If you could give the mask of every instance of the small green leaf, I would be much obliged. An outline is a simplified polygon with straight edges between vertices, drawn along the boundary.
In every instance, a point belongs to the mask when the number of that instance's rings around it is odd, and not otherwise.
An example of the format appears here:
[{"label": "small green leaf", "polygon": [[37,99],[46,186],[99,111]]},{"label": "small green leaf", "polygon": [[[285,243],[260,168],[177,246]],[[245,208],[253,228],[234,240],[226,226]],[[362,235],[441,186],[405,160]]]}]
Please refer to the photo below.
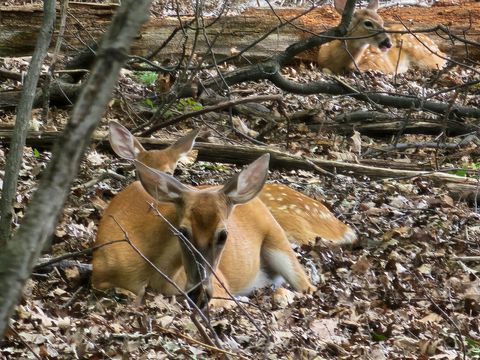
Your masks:
[{"label": "small green leaf", "polygon": [[152,99],[147,98],[145,101],[146,105],[150,106],[151,109],[155,109],[155,107],[154,103]]},{"label": "small green leaf", "polygon": [[221,164],[213,164],[203,163],[205,164],[200,164],[200,167],[205,170],[211,170],[216,171],[225,172],[229,170],[229,168]]},{"label": "small green leaf", "polygon": [[466,339],[465,339],[467,344],[472,347],[480,347],[480,342],[479,342],[474,339],[470,337],[466,337]]},{"label": "small green leaf", "polygon": [[34,148],[33,150],[34,156],[35,158],[39,158],[40,156],[40,151],[39,153],[38,149]]},{"label": "small green leaf", "polygon": [[384,341],[388,339],[389,338],[385,335],[380,333],[372,332],[371,334],[373,339],[376,341]]}]

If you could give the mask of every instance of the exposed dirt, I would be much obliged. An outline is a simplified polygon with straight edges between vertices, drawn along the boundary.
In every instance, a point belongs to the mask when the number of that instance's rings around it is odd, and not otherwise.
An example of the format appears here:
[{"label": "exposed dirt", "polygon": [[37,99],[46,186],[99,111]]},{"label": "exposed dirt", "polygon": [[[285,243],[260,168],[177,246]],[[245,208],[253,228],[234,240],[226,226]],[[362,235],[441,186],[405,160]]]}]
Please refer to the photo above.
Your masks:
[{"label": "exposed dirt", "polygon": [[[382,8],[377,12],[385,19],[386,23],[397,23],[403,20],[407,25],[424,26],[430,26],[439,24],[476,30],[480,29],[480,2],[466,2],[461,4],[457,4],[453,2],[449,2],[435,5],[431,7],[423,7],[413,6],[403,7],[399,6]],[[335,26],[339,22],[340,18],[339,14],[330,6],[323,6],[308,13],[302,17],[300,23],[305,24],[307,28],[319,31],[329,27]],[[276,14],[286,19],[294,17],[301,13],[301,9],[277,9]],[[243,14],[249,16],[260,16],[268,13],[268,16],[272,16],[270,9],[261,9],[249,8]]]}]

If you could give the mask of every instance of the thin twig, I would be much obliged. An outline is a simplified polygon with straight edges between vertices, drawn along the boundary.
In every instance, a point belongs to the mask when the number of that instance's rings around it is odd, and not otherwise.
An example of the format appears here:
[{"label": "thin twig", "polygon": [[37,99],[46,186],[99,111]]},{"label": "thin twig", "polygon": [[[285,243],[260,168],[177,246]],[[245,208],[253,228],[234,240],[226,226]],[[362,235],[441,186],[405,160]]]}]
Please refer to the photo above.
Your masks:
[{"label": "thin twig", "polygon": [[451,260],[457,260],[467,262],[480,262],[480,256],[455,256],[451,258],[453,259]]},{"label": "thin twig", "polygon": [[188,245],[189,249],[194,251],[196,256],[198,256],[209,268],[212,272],[213,275],[225,291],[230,298],[231,301],[232,299],[246,317],[267,340],[268,341],[269,337],[258,325],[254,319],[250,315],[240,303],[233,295],[228,288],[222,281],[218,276],[213,268],[210,263],[206,260],[201,252],[196,249],[186,237],[180,232],[176,228],[173,224],[160,213],[157,209],[153,207],[153,209],[159,217],[161,217],[167,224],[170,228],[172,232]]},{"label": "thin twig", "polygon": [[123,239],[119,240],[114,240],[98,245],[85,249],[71,253],[65,254],[54,258],[39,264],[35,265],[34,270],[38,270],[59,262],[63,260],[72,258],[77,257],[81,255],[85,255],[90,254],[94,251],[102,247],[116,243],[126,241]]},{"label": "thin twig", "polygon": [[24,346],[28,348],[29,351],[33,354],[36,359],[41,360],[43,360],[21,336],[11,325],[8,325],[10,331],[12,331],[19,340]]},{"label": "thin twig", "polygon": [[205,315],[197,305],[193,302],[185,291],[174,281],[141,252],[135,244],[129,239],[127,231],[123,227],[115,218],[114,216],[111,216],[114,221],[124,234],[124,239],[140,257],[150,265],[156,272],[162,276],[162,278],[175,288],[182,296],[184,296],[189,305],[196,311],[205,323],[214,337],[215,343],[219,348],[223,348],[222,347],[220,340]]},{"label": "thin twig", "polygon": [[418,277],[416,273],[410,270],[408,270],[410,274],[414,276],[417,282],[422,288],[424,292],[424,294],[427,298],[432,304],[440,313],[444,319],[448,321],[455,329],[457,333],[461,346],[462,349],[463,359],[466,360],[466,350],[464,342],[462,338],[462,333],[460,329],[454,320],[440,307],[430,295],[427,290],[420,278]]},{"label": "thin twig", "polygon": [[166,121],[159,124],[154,125],[140,134],[140,136],[148,136],[160,129],[177,123],[189,118],[201,115],[206,113],[220,110],[234,106],[240,104],[252,102],[273,101],[277,101],[281,99],[283,95],[270,95],[254,96],[232,100],[224,101],[215,105],[205,107],[202,109],[181,115],[174,118]]},{"label": "thin twig", "polygon": [[83,286],[80,286],[73,294],[69,300],[67,301],[62,305],[59,307],[62,309],[68,308],[78,297],[81,292],[85,289]]},{"label": "thin twig", "polygon": [[303,160],[308,164],[316,171],[322,174],[332,178],[336,178],[337,176],[337,175],[321,168],[321,167],[312,162],[311,160],[304,156],[302,156]]}]

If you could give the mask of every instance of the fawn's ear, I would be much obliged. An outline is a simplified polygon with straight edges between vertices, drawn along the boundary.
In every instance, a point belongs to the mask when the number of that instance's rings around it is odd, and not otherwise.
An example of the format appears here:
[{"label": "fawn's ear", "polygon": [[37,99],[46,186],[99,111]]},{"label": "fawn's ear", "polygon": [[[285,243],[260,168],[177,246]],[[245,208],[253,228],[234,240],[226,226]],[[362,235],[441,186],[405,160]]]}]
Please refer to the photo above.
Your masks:
[{"label": "fawn's ear", "polygon": [[377,11],[379,6],[379,1],[377,0],[370,0],[367,6],[367,9],[374,10],[372,11]]},{"label": "fawn's ear", "polygon": [[143,147],[133,135],[123,126],[117,122],[113,121],[109,121],[109,140],[112,148],[116,154],[120,157],[125,159],[132,160],[136,159],[139,153],[145,151]]},{"label": "fawn's ear", "polygon": [[144,188],[153,198],[161,202],[178,202],[182,197],[184,192],[189,191],[189,190],[186,186],[182,184],[172,176],[160,171],[147,166],[141,162],[134,160],[137,173]]},{"label": "fawn's ear", "polygon": [[337,12],[341,15],[342,15],[346,4],[346,0],[334,0],[334,6]]},{"label": "fawn's ear", "polygon": [[196,129],[179,139],[173,144],[169,147],[170,150],[176,154],[178,159],[187,154],[191,151],[195,143],[195,140],[197,136],[200,131],[200,129]]},{"label": "fawn's ear", "polygon": [[176,161],[178,163],[190,164],[196,161],[198,155],[198,151],[192,151],[196,138],[200,131],[200,129],[195,129],[183,137],[177,140],[175,143],[168,147],[169,152]]},{"label": "fawn's ear", "polygon": [[268,153],[263,155],[228,181],[221,190],[229,199],[234,204],[241,204],[249,201],[255,197],[261,190],[267,178],[270,155]]}]

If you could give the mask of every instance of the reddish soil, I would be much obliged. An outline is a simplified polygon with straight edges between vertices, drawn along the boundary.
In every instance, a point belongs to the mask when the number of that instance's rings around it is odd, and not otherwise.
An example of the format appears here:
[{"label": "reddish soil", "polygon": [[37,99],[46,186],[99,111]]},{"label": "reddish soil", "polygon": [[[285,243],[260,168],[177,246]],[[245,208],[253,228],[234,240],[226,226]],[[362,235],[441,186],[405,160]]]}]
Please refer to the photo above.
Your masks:
[{"label": "reddish soil", "polygon": [[[383,16],[387,23],[398,22],[402,21],[410,25],[417,25],[428,26],[440,24],[460,28],[478,30],[480,27],[480,2],[452,3],[454,2],[442,2],[430,7],[420,7],[416,6],[400,7],[397,6],[380,9],[378,13]],[[341,18],[331,6],[324,6],[310,12],[301,18],[301,24],[310,29],[320,30],[336,25]],[[283,9],[276,10],[276,14],[286,19],[293,18],[301,13],[302,9]],[[249,16],[272,16],[271,9],[261,9],[249,8],[243,14]]]}]

